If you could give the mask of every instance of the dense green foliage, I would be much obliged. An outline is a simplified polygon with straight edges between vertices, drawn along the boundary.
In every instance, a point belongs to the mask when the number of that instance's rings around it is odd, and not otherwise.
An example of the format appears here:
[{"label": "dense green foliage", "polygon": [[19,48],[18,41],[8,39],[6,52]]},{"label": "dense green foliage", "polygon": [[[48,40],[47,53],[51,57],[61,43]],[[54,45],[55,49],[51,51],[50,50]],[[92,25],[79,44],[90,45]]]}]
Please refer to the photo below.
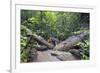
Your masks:
[{"label": "dense green foliage", "polygon": [[78,43],[79,47],[80,46],[82,50],[80,53],[81,55],[81,59],[86,60],[88,60],[90,56],[89,51],[90,47],[89,40],[85,40],[83,41]]},{"label": "dense green foliage", "polygon": [[[26,10],[21,10],[21,25],[24,25],[25,26],[33,32],[31,33],[35,33],[43,37],[47,40],[50,38],[48,37],[55,37],[59,39],[61,41],[65,40],[67,38],[72,35],[74,35],[80,32],[89,30],[89,15],[88,13],[84,13],[70,12],[58,12],[42,11]],[[27,57],[26,53],[25,53],[24,49],[28,49],[26,48],[25,48],[29,40],[28,39],[27,35],[28,35],[27,31],[22,28],[21,29],[21,61],[24,62],[25,62],[25,61]],[[88,56],[87,53],[88,51],[88,55],[89,53],[89,40],[84,40],[84,42],[80,42],[79,45],[80,45],[84,52],[82,52],[82,59],[88,59],[89,57],[89,55]],[[37,43],[38,42],[34,41],[33,47],[37,45]]]}]

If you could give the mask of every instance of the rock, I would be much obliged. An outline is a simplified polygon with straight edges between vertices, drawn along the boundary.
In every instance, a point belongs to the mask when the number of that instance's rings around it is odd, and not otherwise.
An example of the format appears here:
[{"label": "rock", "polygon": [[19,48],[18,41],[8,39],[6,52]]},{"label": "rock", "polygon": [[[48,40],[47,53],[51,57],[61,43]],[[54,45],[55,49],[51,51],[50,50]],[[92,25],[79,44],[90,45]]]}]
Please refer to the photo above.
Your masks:
[{"label": "rock", "polygon": [[58,59],[54,56],[52,56],[50,52],[51,52],[51,50],[48,50],[44,51],[38,51],[38,54],[36,62],[48,62],[57,61],[61,61]]},{"label": "rock", "polygon": [[81,59],[81,53],[80,55],[81,49],[71,49],[68,51],[79,59]]},{"label": "rock", "polygon": [[51,51],[51,55],[56,56],[59,60],[64,61],[73,60],[77,60],[77,58],[69,52],[59,51]]},{"label": "rock", "polygon": [[66,52],[66,54],[62,54],[57,56],[57,58],[61,60],[62,61],[68,61],[72,60],[76,60],[78,59],[69,52]]},{"label": "rock", "polygon": [[63,54],[66,54],[66,52],[62,51],[51,51],[51,55],[56,56]]}]

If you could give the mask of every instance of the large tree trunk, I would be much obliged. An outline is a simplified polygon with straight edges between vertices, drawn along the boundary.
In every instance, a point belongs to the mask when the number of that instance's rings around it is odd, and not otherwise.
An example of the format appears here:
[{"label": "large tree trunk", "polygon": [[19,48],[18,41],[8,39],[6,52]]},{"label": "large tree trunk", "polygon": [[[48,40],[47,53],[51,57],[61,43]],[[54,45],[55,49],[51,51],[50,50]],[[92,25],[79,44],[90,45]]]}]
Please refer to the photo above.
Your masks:
[{"label": "large tree trunk", "polygon": [[21,25],[22,29],[25,29],[27,31],[28,35],[34,36],[33,37],[34,39],[39,42],[51,49],[54,48],[54,45],[53,45],[49,43],[42,37],[37,35],[38,34],[32,33],[32,31],[25,26],[23,25]]},{"label": "large tree trunk", "polygon": [[35,39],[39,42],[51,49],[54,47],[53,45],[49,43],[42,37],[35,34],[33,34],[34,39]]},{"label": "large tree trunk", "polygon": [[55,50],[61,50],[59,51],[64,50],[69,50],[72,46],[76,44],[80,41],[87,35],[90,34],[88,32],[84,32],[78,35],[69,37],[69,38],[55,46],[54,49]]},{"label": "large tree trunk", "polygon": [[43,44],[49,48],[53,49],[52,48],[55,50],[68,50],[73,46],[83,39],[85,36],[89,34],[88,32],[84,32],[78,35],[69,37],[69,38],[55,46],[55,47],[51,44],[49,43],[43,38],[42,37],[35,34],[33,34],[33,37],[39,42]]}]

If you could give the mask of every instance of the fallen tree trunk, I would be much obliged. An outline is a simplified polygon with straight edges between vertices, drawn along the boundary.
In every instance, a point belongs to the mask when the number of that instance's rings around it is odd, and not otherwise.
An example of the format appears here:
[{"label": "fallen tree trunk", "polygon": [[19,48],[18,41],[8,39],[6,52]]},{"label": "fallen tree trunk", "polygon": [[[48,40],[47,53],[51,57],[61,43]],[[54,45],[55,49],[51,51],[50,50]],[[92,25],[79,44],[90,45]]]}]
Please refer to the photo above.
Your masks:
[{"label": "fallen tree trunk", "polygon": [[54,45],[53,45],[49,43],[42,37],[37,35],[38,34],[33,34],[34,39],[35,39],[39,42],[51,49],[54,48]]},{"label": "fallen tree trunk", "polygon": [[32,35],[35,40],[41,43],[51,49],[54,48],[54,45],[51,44],[46,41],[43,37],[39,36],[36,34],[34,33],[33,35],[32,31],[25,26],[23,25],[21,25],[21,28],[26,30],[28,34],[28,35]]},{"label": "fallen tree trunk", "polygon": [[80,41],[87,35],[90,34],[88,32],[84,32],[76,36],[72,36],[67,39],[64,41],[60,43],[54,47],[54,50],[60,50],[58,51],[65,50],[69,50],[72,46],[76,44]]}]

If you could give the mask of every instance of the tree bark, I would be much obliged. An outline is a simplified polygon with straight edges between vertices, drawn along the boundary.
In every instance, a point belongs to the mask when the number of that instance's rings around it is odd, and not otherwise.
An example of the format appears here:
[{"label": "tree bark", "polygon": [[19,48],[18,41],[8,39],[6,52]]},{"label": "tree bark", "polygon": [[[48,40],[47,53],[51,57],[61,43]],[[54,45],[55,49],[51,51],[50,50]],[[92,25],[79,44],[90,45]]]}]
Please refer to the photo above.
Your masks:
[{"label": "tree bark", "polygon": [[69,38],[55,46],[54,49],[55,50],[59,50],[60,51],[65,50],[69,50],[72,46],[76,44],[80,41],[87,35],[90,34],[88,32],[84,32],[78,35],[69,37]]},{"label": "tree bark", "polygon": [[21,25],[22,29],[25,29],[27,31],[28,35],[34,36],[33,37],[34,39],[39,42],[51,49],[54,48],[54,45],[53,45],[49,43],[42,37],[37,35],[38,34],[32,33],[32,31],[25,26],[23,25]]},{"label": "tree bark", "polygon": [[39,42],[51,49],[54,48],[54,45],[51,44],[46,41],[43,37],[39,36],[38,35],[34,33],[33,35],[34,39],[35,39]]}]

